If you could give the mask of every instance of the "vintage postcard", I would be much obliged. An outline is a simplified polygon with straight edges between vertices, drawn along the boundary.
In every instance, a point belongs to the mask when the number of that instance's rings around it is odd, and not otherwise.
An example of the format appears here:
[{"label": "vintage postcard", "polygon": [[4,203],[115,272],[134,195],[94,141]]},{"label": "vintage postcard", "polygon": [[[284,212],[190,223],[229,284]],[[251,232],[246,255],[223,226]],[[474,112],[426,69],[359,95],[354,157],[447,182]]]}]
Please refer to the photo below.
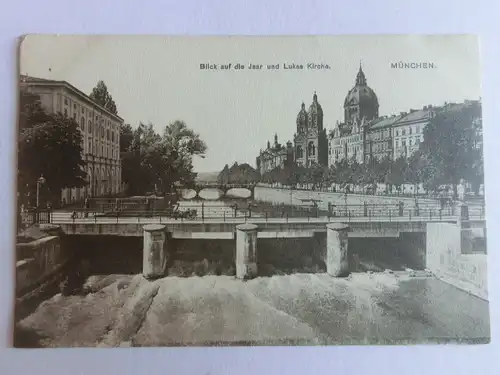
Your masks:
[{"label": "vintage postcard", "polygon": [[308,345],[486,343],[490,342],[479,49],[476,36],[186,37],[134,36],[66,36],[28,35],[20,41],[17,199],[16,290],[14,347],[106,347]]}]

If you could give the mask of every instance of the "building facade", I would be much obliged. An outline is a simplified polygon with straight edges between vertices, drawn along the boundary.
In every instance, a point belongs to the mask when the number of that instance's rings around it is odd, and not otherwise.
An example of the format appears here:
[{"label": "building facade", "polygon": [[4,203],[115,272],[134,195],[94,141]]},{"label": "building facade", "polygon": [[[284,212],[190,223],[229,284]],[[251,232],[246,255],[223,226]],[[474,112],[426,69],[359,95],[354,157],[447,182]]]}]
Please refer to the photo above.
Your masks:
[{"label": "building facade", "polygon": [[289,140],[286,145],[287,146],[281,145],[278,141],[278,137],[276,133],[274,137],[274,142],[272,145],[268,140],[266,149],[260,151],[259,155],[256,160],[257,169],[262,177],[267,172],[272,171],[278,167],[282,168],[293,160],[293,145]]},{"label": "building facade", "polygon": [[378,118],[378,112],[379,106],[378,99],[375,93],[367,84],[366,78],[361,66],[360,67],[356,77],[355,84],[348,92],[344,101],[344,121],[336,124],[334,128],[330,133],[329,146],[329,166],[344,159],[355,160],[359,163],[365,162],[365,145],[367,138],[369,127],[374,120]]},{"label": "building facade", "polygon": [[430,105],[418,110],[412,109],[407,113],[405,112],[401,113],[401,118],[393,124],[393,129],[394,135],[393,139],[394,155],[394,159],[401,157],[409,158],[415,151],[419,149],[420,144],[423,140],[423,130],[435,114],[437,109]]},{"label": "building facade", "polygon": [[67,82],[63,81],[50,80],[26,76],[21,76],[21,88],[39,96],[43,108],[49,113],[60,113],[69,117],[73,117],[79,126],[82,136],[83,159],[86,163],[85,170],[87,174],[87,185],[81,188],[63,189],[61,200],[67,203],[89,197],[95,197],[119,193],[122,189],[120,147],[120,127],[123,122],[122,118],[110,112],[94,102],[85,94]]},{"label": "building facade", "polygon": [[313,96],[313,101],[310,106],[308,111],[306,111],[304,102],[301,107],[296,119],[296,132],[294,135],[294,159],[297,164],[308,167],[315,163],[323,165],[327,165],[328,161],[328,143],[325,129],[323,123],[323,111],[318,99],[316,91]]},{"label": "building facade", "polygon": [[394,155],[393,138],[393,126],[403,116],[399,115],[395,115],[391,116],[384,116],[372,121],[367,132],[364,148],[364,154],[365,162],[376,159],[380,161],[385,158],[393,159]]}]

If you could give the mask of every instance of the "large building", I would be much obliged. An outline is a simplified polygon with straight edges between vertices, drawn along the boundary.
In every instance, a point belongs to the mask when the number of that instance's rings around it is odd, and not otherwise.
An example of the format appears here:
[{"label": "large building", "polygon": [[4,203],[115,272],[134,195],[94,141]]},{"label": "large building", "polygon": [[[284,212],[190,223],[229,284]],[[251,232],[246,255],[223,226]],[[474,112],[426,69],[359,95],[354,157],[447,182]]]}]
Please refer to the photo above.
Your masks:
[{"label": "large building", "polygon": [[364,147],[364,154],[365,162],[375,159],[381,160],[385,158],[394,159],[393,134],[393,125],[402,118],[402,115],[393,115],[391,116],[383,116],[375,120],[371,123],[367,132]]},{"label": "large building", "polygon": [[430,105],[418,110],[412,109],[407,113],[402,113],[400,119],[393,124],[393,129],[394,135],[393,139],[394,143],[394,159],[401,157],[408,157],[416,151],[423,140],[423,130],[433,116],[435,116],[436,110],[437,109]]},{"label": "large building", "polygon": [[370,124],[374,120],[378,118],[378,110],[379,108],[378,99],[375,93],[367,84],[366,78],[361,66],[357,74],[354,87],[349,90],[344,101],[344,122],[336,124],[334,128],[330,133],[329,146],[329,153],[328,164],[331,165],[343,159],[355,160],[361,164],[365,159],[365,145]]},{"label": "large building", "polygon": [[83,159],[86,163],[85,170],[87,174],[87,186],[82,188],[64,189],[61,198],[63,202],[77,201],[87,196],[95,197],[118,193],[122,190],[120,148],[120,125],[124,123],[122,118],[108,111],[103,107],[95,103],[85,94],[67,82],[37,78],[28,76],[21,76],[21,88],[40,97],[41,104],[48,113],[60,113],[75,119],[83,136],[82,139]]},{"label": "large building", "polygon": [[297,164],[305,166],[310,166],[315,163],[323,165],[327,165],[328,161],[328,143],[326,134],[326,130],[323,125],[323,111],[318,99],[316,91],[313,96],[313,100],[307,112],[303,102],[296,119],[296,132],[294,136],[294,159]]},{"label": "large building", "polygon": [[272,145],[268,140],[266,149],[260,151],[259,155],[256,160],[257,169],[262,177],[267,172],[272,171],[278,167],[282,168],[289,162],[293,161],[293,147],[290,141],[287,142],[286,146],[282,145],[278,142],[278,137],[276,133],[274,137],[274,142]]},{"label": "large building", "polygon": [[423,130],[434,116],[440,111],[448,111],[457,110],[463,106],[475,103],[471,101],[459,104],[451,104],[446,102],[444,106],[438,107],[427,105],[420,109],[411,109],[407,112],[402,112],[398,115],[386,116],[379,116],[378,111],[379,106],[377,97],[374,91],[368,86],[364,72],[360,66],[356,79],[355,85],[348,93],[344,102],[344,122],[336,124],[330,132],[328,141],[329,149],[329,155],[328,164],[332,165],[344,159],[355,160],[360,163],[375,159],[381,160],[387,157],[393,160],[402,157],[408,158],[419,149],[420,144],[423,140]]}]

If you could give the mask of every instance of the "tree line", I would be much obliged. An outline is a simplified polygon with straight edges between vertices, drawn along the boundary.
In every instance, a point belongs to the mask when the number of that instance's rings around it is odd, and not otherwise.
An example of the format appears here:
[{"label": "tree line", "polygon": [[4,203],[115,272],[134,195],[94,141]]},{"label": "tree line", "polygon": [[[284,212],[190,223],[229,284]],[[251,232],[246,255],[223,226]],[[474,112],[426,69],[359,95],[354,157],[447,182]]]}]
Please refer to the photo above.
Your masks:
[{"label": "tree line", "polygon": [[120,130],[120,144],[122,164],[122,180],[126,185],[126,195],[144,194],[148,192],[159,191],[166,193],[174,192],[176,183],[187,187],[194,183],[196,174],[193,170],[193,155],[203,156],[207,149],[205,142],[182,121],[176,121],[164,127],[161,134],[157,133],[153,124],[140,124],[135,130],[128,124],[123,125]]},{"label": "tree line", "polygon": [[328,167],[316,163],[307,168],[290,161],[258,177],[258,181],[271,184],[276,183],[293,187],[306,185],[313,189],[335,186],[344,191],[352,190],[354,186],[360,187],[366,192],[375,191],[379,183],[385,184],[390,192],[396,191],[400,192],[405,184],[413,185],[416,193],[421,185],[426,192],[436,192],[449,186],[455,199],[458,195],[457,186],[464,181],[470,184],[476,194],[484,180],[482,138],[481,104],[477,102],[470,103],[441,110],[433,117],[423,131],[424,138],[417,151],[407,157],[401,156],[394,160],[388,157],[379,160],[375,158],[359,164],[355,159],[348,160],[343,159]]}]

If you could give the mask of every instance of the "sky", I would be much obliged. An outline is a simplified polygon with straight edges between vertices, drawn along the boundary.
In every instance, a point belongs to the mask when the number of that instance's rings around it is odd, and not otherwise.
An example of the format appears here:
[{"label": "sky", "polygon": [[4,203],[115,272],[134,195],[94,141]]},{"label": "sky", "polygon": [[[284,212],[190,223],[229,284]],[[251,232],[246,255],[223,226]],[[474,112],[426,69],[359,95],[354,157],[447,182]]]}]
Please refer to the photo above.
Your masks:
[{"label": "sky", "polygon": [[[104,81],[117,105],[118,114],[135,128],[140,122],[153,124],[158,132],[174,120],[181,120],[198,133],[208,146],[206,158],[194,158],[195,171],[214,172],[233,162],[254,164],[259,152],[277,132],[281,144],[292,139],[296,128],[296,117],[303,101],[309,108],[315,90],[324,113],[324,126],[329,129],[343,119],[343,104],[346,94],[353,86],[361,62],[369,85],[378,96],[380,115],[388,115],[432,105],[481,98],[479,46],[474,36],[430,36],[242,37],[93,36],[55,36],[30,35],[23,40],[20,50],[20,73],[38,77],[66,81],[88,94],[100,79]],[[434,63],[434,69],[394,69],[390,64],[399,62]],[[313,70],[283,69],[283,64],[309,64],[328,64],[331,69]],[[200,64],[218,64],[218,70],[200,70]],[[248,70],[248,64],[263,65],[261,70]],[[267,70],[267,64],[280,64],[279,70]],[[220,64],[231,64],[231,70],[220,70]],[[246,67],[242,70],[233,68],[239,63]]]}]

